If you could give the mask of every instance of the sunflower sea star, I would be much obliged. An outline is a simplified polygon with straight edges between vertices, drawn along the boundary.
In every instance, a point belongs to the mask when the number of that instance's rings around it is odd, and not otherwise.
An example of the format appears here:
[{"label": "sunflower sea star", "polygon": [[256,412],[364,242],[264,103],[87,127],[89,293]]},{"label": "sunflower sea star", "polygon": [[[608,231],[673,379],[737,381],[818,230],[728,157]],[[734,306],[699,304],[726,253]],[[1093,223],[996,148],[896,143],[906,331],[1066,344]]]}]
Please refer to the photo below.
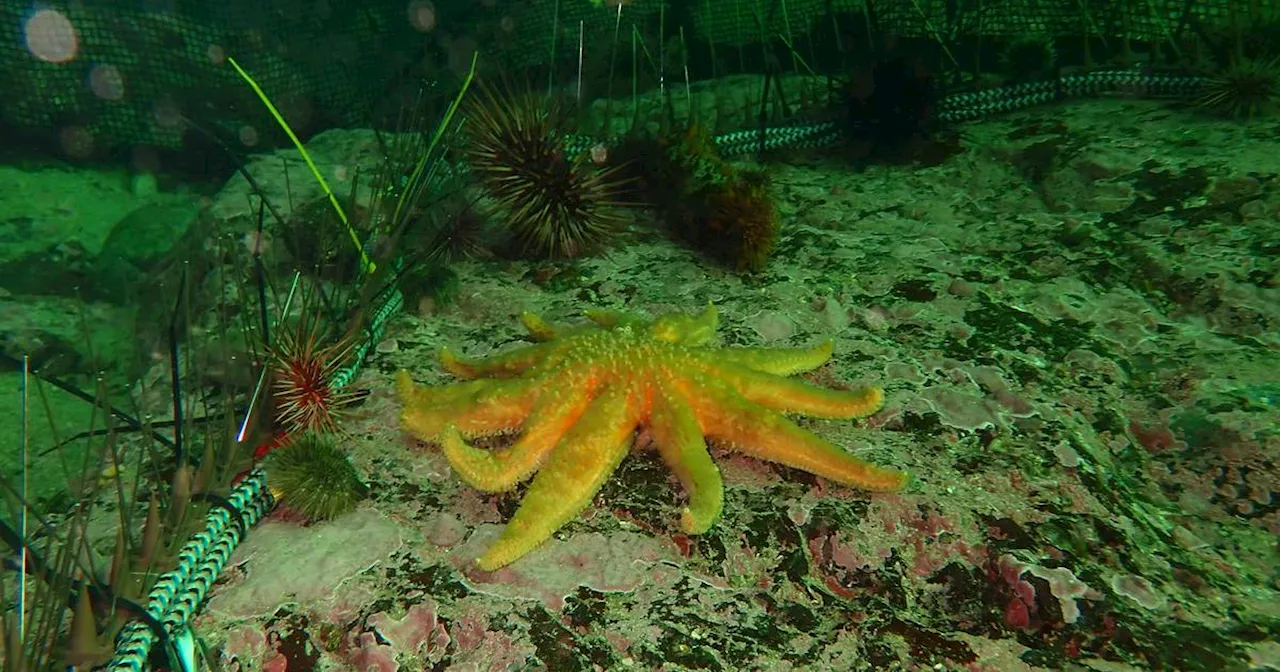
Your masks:
[{"label": "sunflower sea star", "polygon": [[[717,313],[711,305],[698,317],[672,312],[650,322],[616,312],[590,312],[588,325],[570,328],[555,327],[526,312],[520,317],[536,343],[483,359],[462,359],[446,348],[438,355],[444,368],[467,381],[438,387],[417,387],[403,370],[397,376],[397,388],[404,402],[402,426],[422,440],[439,443],[457,475],[469,485],[486,492],[507,491],[537,472],[524,498],[498,540],[477,561],[488,572],[511,563],[547,540],[555,531],[578,515],[589,503],[629,451],[637,429],[647,429],[660,454],[689,494],[679,526],[687,534],[705,533],[720,516],[723,500],[722,480],[703,437],[751,456],[801,469],[844,484],[877,491],[897,490],[905,485],[907,474],[868,464],[788,420],[784,412],[839,420],[870,415],[883,405],[883,391],[873,386],[850,391],[826,389],[785,377],[823,365],[832,354],[831,342],[805,349],[719,348],[709,346],[717,325]],[[509,447],[490,451],[469,446],[463,439],[515,431],[521,434]]]}]

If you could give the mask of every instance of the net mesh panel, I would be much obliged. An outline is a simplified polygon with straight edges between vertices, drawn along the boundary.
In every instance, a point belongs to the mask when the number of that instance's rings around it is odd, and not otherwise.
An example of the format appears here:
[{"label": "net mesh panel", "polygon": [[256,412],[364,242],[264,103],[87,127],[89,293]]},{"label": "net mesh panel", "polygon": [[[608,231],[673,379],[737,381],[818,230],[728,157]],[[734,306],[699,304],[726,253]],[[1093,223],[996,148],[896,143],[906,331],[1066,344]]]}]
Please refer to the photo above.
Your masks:
[{"label": "net mesh panel", "polygon": [[[582,29],[585,69],[607,63],[617,30],[617,50],[630,50],[633,36],[657,59],[656,17],[664,0],[624,0],[620,22],[614,0],[433,0],[299,0],[41,1],[7,0],[0,2],[0,120],[23,131],[56,135],[67,145],[117,149],[142,144],[178,148],[187,127],[184,118],[219,124],[248,143],[264,133],[276,143],[280,135],[265,119],[259,102],[226,64],[225,56],[233,56],[252,73],[298,130],[365,122],[375,99],[408,70],[433,61],[446,75],[461,76],[476,48],[520,73],[552,61],[574,62]],[[1229,0],[870,0],[879,30],[905,36],[941,36],[948,41],[979,36],[1003,37],[1028,34],[1164,40],[1189,10],[1202,25],[1221,26],[1236,20]],[[720,45],[749,45],[776,38],[799,41],[812,32],[839,29],[852,36],[862,34],[864,0],[775,0],[711,0],[688,0],[688,5],[667,2],[667,12],[675,12],[697,34],[686,36]],[[67,63],[49,63],[33,56],[31,42],[51,39],[36,17],[41,10],[58,12],[75,28],[78,55]],[[1280,0],[1264,0],[1264,10],[1275,16]],[[434,20],[428,31],[419,23],[423,11]]]},{"label": "net mesh panel", "polygon": [[[1229,0],[1190,3],[1181,0],[979,0],[877,0],[870,3],[881,29],[900,36],[930,36],[938,33],[950,39],[968,37],[1007,37],[1025,34],[1028,28],[1048,37],[1079,36],[1125,37],[1136,40],[1163,39],[1188,8],[1196,19],[1209,25],[1222,25],[1229,17]],[[761,42],[760,16],[775,17],[769,24],[773,33],[798,38],[813,30],[832,30],[833,13],[837,22],[861,21],[847,15],[863,12],[868,4],[862,0],[779,0],[776,8],[770,7],[774,0],[698,0],[699,6],[695,13],[699,34],[717,44],[736,46]],[[1278,0],[1266,0],[1265,4],[1280,7]],[[845,31],[862,26],[841,25]]]},{"label": "net mesh panel", "polygon": [[[231,55],[253,75],[296,129],[361,122],[369,116],[372,96],[382,91],[405,65],[404,59],[421,50],[422,33],[411,28],[403,2],[368,1],[334,4],[286,1],[256,2],[233,1],[175,3],[160,11],[140,11],[135,4],[56,2],[35,6],[7,1],[0,3],[0,88],[0,120],[19,129],[60,134],[63,145],[90,142],[99,149],[144,144],[176,148],[190,127],[186,119],[223,126],[249,144],[260,133],[276,133],[275,128],[264,128],[263,108],[252,92],[224,61]],[[59,24],[41,19],[41,11],[59,13],[74,29],[77,56],[66,63],[38,59],[40,46],[63,38]]]},{"label": "net mesh panel", "polygon": [[[602,47],[611,47],[616,28],[620,48],[630,48],[632,26],[644,26],[661,11],[662,0],[632,0],[624,4],[620,20],[616,3],[604,2],[598,6],[584,0],[533,0],[525,2],[511,1],[497,17],[499,38],[493,42],[482,42],[486,47],[495,48],[501,55],[505,64],[512,66],[537,66],[550,62],[553,46],[559,58],[576,57],[580,28],[585,49],[598,56],[603,51]],[[656,43],[657,35],[643,35],[651,44]]]},{"label": "net mesh panel", "polygon": [[[793,43],[813,30],[833,30],[831,14],[843,15],[863,12],[866,4],[861,0],[805,0],[779,1],[776,7],[771,7],[771,0],[699,0],[694,16],[699,35],[718,45],[731,46],[746,46],[761,43],[762,25],[769,26],[773,35],[780,35]],[[840,16],[847,22],[849,16]],[[850,26],[841,26],[847,30]]]}]

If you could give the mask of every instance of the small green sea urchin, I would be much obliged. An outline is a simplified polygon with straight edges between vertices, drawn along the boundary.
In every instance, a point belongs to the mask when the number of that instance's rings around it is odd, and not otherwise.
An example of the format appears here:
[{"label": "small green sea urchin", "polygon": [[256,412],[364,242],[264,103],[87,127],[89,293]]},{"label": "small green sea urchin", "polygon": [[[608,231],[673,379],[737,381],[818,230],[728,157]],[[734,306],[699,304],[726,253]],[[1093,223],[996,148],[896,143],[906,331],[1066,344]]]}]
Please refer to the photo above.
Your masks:
[{"label": "small green sea urchin", "polygon": [[268,482],[274,494],[287,506],[310,520],[329,520],[351,511],[367,492],[367,486],[362,482],[347,458],[331,437],[313,432],[306,432],[295,437],[286,445],[272,452],[266,460]]}]

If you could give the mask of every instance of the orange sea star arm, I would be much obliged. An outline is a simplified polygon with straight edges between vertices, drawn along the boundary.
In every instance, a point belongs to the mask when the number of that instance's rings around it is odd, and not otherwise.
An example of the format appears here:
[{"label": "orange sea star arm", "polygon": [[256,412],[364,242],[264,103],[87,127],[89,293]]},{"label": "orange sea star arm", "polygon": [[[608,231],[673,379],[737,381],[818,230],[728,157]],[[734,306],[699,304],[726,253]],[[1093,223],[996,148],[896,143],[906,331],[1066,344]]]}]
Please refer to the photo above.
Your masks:
[{"label": "orange sea star arm", "polygon": [[534,473],[569,430],[581,417],[593,395],[592,388],[571,388],[545,391],[523,427],[521,437],[508,448],[497,450],[477,449],[467,444],[454,426],[447,427],[441,435],[441,446],[450,464],[462,480],[478,490],[489,492],[498,492],[510,490]]},{"label": "orange sea star arm", "polygon": [[706,532],[721,515],[723,504],[723,485],[720,472],[710,456],[696,417],[681,393],[674,386],[663,384],[654,395],[649,423],[650,433],[663,460],[675,474],[687,493],[688,503],[682,512],[680,527],[687,534],[700,534]]},{"label": "orange sea star arm", "polygon": [[519,347],[483,358],[465,358],[459,356],[447,347],[443,347],[439,350],[438,357],[443,368],[459,378],[470,379],[483,377],[498,378],[511,378],[519,375],[540,362],[558,345],[551,342],[547,342]]},{"label": "orange sea star arm", "polygon": [[738,348],[715,350],[713,356],[715,362],[733,364],[759,372],[779,376],[788,376],[817,368],[827,362],[831,355],[833,344],[828,341],[809,348]]},{"label": "orange sea star arm", "polygon": [[691,347],[699,347],[705,345],[714,339],[718,323],[718,314],[713,304],[708,303],[703,312],[696,316],[679,313],[669,313],[658,317],[648,324],[647,328],[649,337],[659,341]]},{"label": "orange sea star arm", "polygon": [[445,427],[454,426],[466,437],[496,434],[518,427],[533,407],[541,390],[538,380],[481,380],[447,386],[439,389],[423,388],[414,385],[405,371],[397,375],[397,387],[402,400],[401,422],[403,427],[424,441],[437,441]]},{"label": "orange sea star arm", "polygon": [[883,406],[884,399],[883,390],[876,387],[865,387],[852,390],[838,390],[820,387],[801,380],[784,378],[732,365],[722,365],[718,361],[708,367],[712,379],[718,380],[749,402],[777,411],[827,419],[847,419],[871,415]]},{"label": "orange sea star arm", "polygon": [[590,502],[629,451],[638,416],[637,404],[622,386],[607,388],[589,404],[580,422],[569,431],[535,476],[520,505],[501,535],[476,562],[482,570],[491,571],[506,565],[542,544],[558,529],[578,515]]},{"label": "orange sea star arm", "polygon": [[696,392],[686,390],[686,394],[698,394],[695,410],[704,435],[723,442],[733,449],[746,455],[800,469],[843,484],[874,491],[892,491],[900,489],[907,483],[908,477],[904,472],[879,467],[855,458],[845,450],[800,427],[781,414],[750,402],[718,386],[704,385]]}]

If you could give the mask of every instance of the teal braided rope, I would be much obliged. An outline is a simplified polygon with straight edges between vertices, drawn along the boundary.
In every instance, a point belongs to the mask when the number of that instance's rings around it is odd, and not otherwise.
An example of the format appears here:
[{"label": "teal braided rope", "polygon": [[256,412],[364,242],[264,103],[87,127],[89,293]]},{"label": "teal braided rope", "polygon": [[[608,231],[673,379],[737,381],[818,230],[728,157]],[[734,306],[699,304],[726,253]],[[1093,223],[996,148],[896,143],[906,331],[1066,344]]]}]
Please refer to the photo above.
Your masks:
[{"label": "teal braided rope", "polygon": [[[211,584],[225,561],[240,539],[241,531],[249,529],[275,505],[266,485],[264,472],[256,468],[227,496],[228,507],[214,507],[207,515],[204,529],[194,534],[179,552],[175,569],[161,576],[148,595],[145,611],[149,617],[164,624],[167,635],[173,635],[183,627]],[[157,636],[142,620],[134,619],[122,628],[115,641],[115,655],[104,669],[114,672],[142,672]],[[232,510],[238,512],[238,524],[233,525]]]},{"label": "teal braided rope", "polygon": [[824,147],[834,143],[838,135],[835,125],[830,123],[819,123],[814,124],[768,127],[763,130],[744,130],[727,133],[717,136],[713,140],[721,156],[735,156],[748,154],[762,150],[767,151],[782,149],[811,149]]},{"label": "teal braided rope", "polygon": [[[1203,77],[1162,75],[1133,69],[1096,71],[1091,73],[1065,76],[1053,80],[1025,83],[946,96],[938,102],[938,120],[948,123],[972,121],[1045,104],[1114,93],[1125,93],[1146,98],[1166,98],[1189,99],[1201,94],[1209,80]],[[832,146],[840,141],[840,130],[836,122],[813,122],[804,124],[766,127],[762,132],[758,130],[739,130],[716,136],[713,141],[722,156],[729,157],[780,149],[814,149]],[[589,136],[574,135],[566,138],[565,147],[570,154],[585,153],[602,141]],[[619,140],[613,139],[603,142],[607,146],[615,146]]]},{"label": "teal braided rope", "polygon": [[[837,138],[836,126],[830,122],[766,127],[762,139],[760,130],[739,130],[716,136],[712,140],[721,156],[731,156],[749,154],[762,148],[767,151],[787,148],[794,149],[818,148],[832,144]],[[572,135],[565,138],[565,151],[572,156],[583,155],[602,142],[598,139],[583,135]],[[607,146],[615,146],[621,141],[615,138],[602,143]]]},{"label": "teal braided rope", "polygon": [[384,333],[389,320],[403,305],[403,297],[399,289],[392,288],[383,304],[375,311],[368,330],[368,337],[355,350],[350,364],[338,370],[330,380],[330,385],[335,389],[340,389],[350,384],[355,378],[370,352],[374,349]]},{"label": "teal braided rope", "polygon": [[1067,75],[1054,80],[1019,84],[976,92],[954,94],[939,101],[939,118],[946,122],[972,121],[994,115],[1054,102],[1117,93],[1126,93],[1145,98],[1165,98],[1188,99],[1201,94],[1209,80],[1202,77],[1162,75],[1136,70],[1107,70],[1078,75]]},{"label": "teal braided rope", "polygon": [[179,633],[194,615],[231,555],[249,529],[274,508],[275,502],[268,490],[264,489],[264,496],[250,502],[247,508],[241,510],[242,525],[234,525],[226,529],[225,533],[213,542],[205,558],[195,569],[185,590],[178,594],[162,621],[168,633]]}]

